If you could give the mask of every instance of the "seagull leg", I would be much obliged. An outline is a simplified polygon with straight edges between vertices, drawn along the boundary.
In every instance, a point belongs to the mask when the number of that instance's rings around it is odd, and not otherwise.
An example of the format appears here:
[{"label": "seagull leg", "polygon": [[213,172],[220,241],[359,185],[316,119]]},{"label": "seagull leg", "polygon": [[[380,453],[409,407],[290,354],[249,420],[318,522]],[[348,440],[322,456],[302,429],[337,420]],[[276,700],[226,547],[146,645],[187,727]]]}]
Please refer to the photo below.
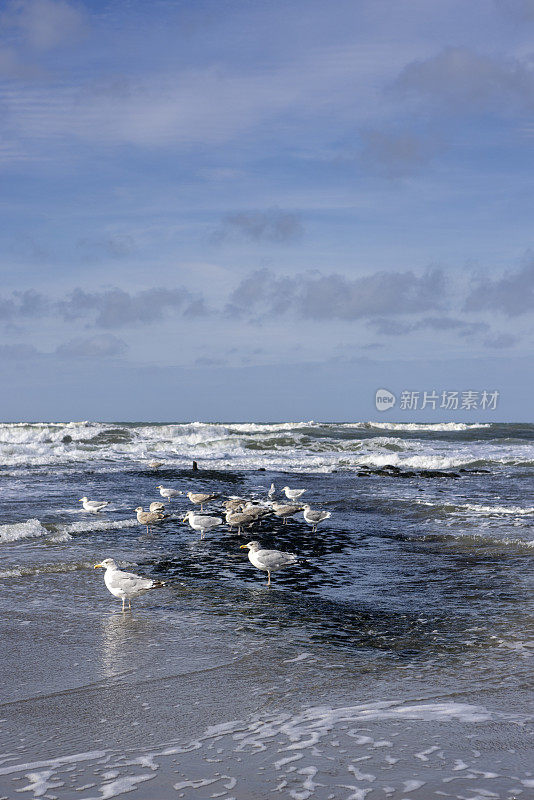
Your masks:
[{"label": "seagull leg", "polygon": [[201,502],[200,509],[202,512],[203,510],[203,505]]},{"label": "seagull leg", "polygon": [[268,573],[268,579],[267,586],[270,586],[271,584],[271,575],[269,570]]},{"label": "seagull leg", "polygon": [[129,598],[129,601],[128,610],[131,610],[131,601]]},{"label": "seagull leg", "polygon": [[125,610],[125,597],[123,597],[122,600],[122,612],[126,611]]}]

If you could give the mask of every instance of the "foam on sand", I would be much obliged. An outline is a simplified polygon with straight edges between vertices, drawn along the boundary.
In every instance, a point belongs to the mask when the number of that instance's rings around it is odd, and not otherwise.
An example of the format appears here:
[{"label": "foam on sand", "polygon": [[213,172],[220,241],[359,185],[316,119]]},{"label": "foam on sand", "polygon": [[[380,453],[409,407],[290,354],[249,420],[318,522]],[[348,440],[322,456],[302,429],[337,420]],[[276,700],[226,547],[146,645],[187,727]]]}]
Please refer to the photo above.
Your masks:
[{"label": "foam on sand", "polygon": [[[275,789],[296,800],[308,800],[316,797],[365,798],[370,786],[388,796],[392,781],[403,797],[427,786],[428,796],[454,783],[447,795],[455,798],[474,797],[472,780],[476,779],[477,797],[510,796],[510,789],[519,783],[529,787],[530,773],[506,764],[506,757],[500,758],[497,773],[492,748],[486,754],[457,744],[489,723],[492,727],[513,726],[515,737],[533,720],[529,715],[491,711],[479,705],[442,700],[422,702],[377,701],[342,707],[312,706],[295,713],[285,711],[260,712],[249,717],[211,725],[196,739],[129,751],[102,750],[25,763],[10,763],[0,768],[0,775],[16,777],[24,772],[28,782],[22,790],[52,789],[72,780],[79,782],[78,790],[94,788],[87,800],[101,800],[129,793],[153,778],[156,795],[166,796],[171,789],[190,798],[265,796]],[[417,764],[417,776],[395,775],[388,770],[400,760],[409,771]],[[421,742],[432,738],[433,744],[421,749]]]}]

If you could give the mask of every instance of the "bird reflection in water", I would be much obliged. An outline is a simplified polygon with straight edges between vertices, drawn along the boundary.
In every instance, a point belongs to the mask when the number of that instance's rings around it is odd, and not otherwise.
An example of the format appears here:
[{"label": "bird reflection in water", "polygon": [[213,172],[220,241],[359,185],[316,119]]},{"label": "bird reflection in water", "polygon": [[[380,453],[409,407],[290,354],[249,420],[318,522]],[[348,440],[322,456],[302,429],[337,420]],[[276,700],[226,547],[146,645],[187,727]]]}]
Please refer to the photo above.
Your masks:
[{"label": "bird reflection in water", "polygon": [[151,625],[145,620],[136,618],[129,614],[111,614],[104,620],[102,628],[102,647],[101,658],[104,677],[116,677],[137,671],[143,662],[144,655],[150,647],[151,639]]}]

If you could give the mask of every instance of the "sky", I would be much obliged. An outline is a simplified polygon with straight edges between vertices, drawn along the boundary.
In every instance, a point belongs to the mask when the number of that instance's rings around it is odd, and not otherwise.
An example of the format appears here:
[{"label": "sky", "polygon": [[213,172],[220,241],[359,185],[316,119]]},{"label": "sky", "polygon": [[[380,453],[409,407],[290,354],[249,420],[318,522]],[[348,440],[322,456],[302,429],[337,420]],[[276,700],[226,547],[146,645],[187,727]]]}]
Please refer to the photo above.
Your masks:
[{"label": "sky", "polygon": [[[179,421],[296,420],[533,421],[532,313],[534,302],[534,0],[181,0],[8,0],[0,6],[0,370],[0,418],[5,421],[81,419]],[[395,396],[391,408],[377,410],[375,393],[385,388]]]}]

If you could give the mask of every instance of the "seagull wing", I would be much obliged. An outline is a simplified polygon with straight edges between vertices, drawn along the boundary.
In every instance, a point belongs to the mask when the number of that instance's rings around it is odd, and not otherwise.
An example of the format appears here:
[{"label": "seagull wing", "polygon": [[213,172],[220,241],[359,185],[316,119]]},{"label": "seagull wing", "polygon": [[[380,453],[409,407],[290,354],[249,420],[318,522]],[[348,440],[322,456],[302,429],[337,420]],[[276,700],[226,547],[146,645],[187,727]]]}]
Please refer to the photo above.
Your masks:
[{"label": "seagull wing", "polygon": [[274,550],[260,550],[255,553],[257,559],[266,569],[271,570],[276,569],[289,564],[296,563],[298,557],[293,554],[283,552]]},{"label": "seagull wing", "polygon": [[118,570],[115,570],[109,578],[109,588],[119,589],[129,594],[150,589],[154,584],[154,580],[130,573]]}]

